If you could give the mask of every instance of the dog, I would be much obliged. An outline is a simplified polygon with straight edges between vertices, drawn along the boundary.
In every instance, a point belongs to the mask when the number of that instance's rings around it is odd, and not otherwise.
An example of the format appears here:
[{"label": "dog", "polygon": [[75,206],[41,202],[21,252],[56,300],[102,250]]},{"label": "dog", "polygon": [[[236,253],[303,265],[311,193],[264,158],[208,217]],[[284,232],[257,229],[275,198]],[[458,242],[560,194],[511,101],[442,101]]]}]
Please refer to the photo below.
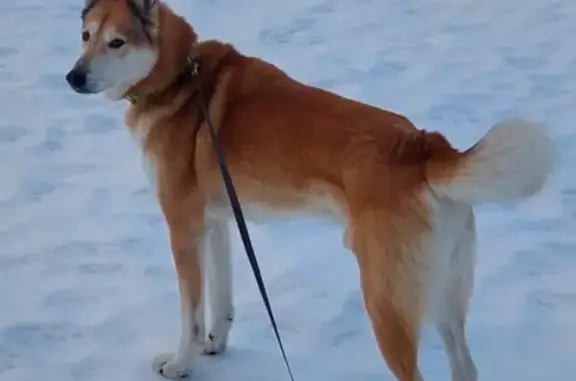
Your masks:
[{"label": "dog", "polygon": [[[423,380],[417,364],[420,326],[434,324],[443,342],[454,381],[476,381],[478,374],[467,344],[465,328],[474,275],[476,235],[473,205],[486,202],[503,203],[530,197],[540,191],[555,167],[555,147],[541,125],[515,117],[497,123],[472,147],[460,152],[440,133],[416,128],[406,117],[297,81],[276,66],[261,59],[242,54],[233,45],[217,40],[199,40],[192,26],[160,0],[87,0],[82,13],[83,52],[66,77],[71,88],[82,95],[102,93],[114,101],[129,100],[125,123],[141,147],[150,179],[169,230],[169,238],[178,280],[181,314],[181,341],[175,354],[160,355],[153,360],[155,370],[169,380],[189,376],[201,354],[224,353],[234,317],[228,222],[232,215],[207,125],[210,118],[225,153],[233,181],[249,222],[264,212],[288,213],[298,211],[320,215],[343,224],[343,244],[357,257],[363,299],[380,350],[391,372],[401,381]],[[206,299],[212,312],[208,328],[204,316]],[[207,116],[200,104],[207,103]]]}]

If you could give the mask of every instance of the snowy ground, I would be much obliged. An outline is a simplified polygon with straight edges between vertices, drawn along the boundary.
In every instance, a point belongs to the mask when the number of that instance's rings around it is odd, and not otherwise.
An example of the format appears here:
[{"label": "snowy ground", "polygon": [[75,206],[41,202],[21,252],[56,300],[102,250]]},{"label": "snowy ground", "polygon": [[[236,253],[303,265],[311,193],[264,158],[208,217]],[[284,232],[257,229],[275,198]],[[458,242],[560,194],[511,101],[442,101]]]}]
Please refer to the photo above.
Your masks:
[{"label": "snowy ground", "polygon": [[[576,175],[571,173],[576,157],[575,103],[576,99],[576,2],[569,0],[295,0],[169,0],[173,7],[187,16],[202,36],[226,38],[244,51],[273,61],[297,78],[370,103],[382,105],[405,114],[422,127],[441,130],[459,147],[466,147],[480,137],[493,122],[505,116],[520,115],[546,122],[559,150],[560,167],[549,189],[540,198],[515,206],[485,206],[478,208],[480,253],[469,327],[470,345],[483,380],[568,381],[576,379],[576,239],[574,217],[576,206]],[[164,223],[145,179],[137,150],[122,123],[122,107],[97,97],[82,97],[69,90],[63,78],[79,52],[79,12],[85,0],[2,0],[0,8],[0,172],[0,381],[156,380],[148,361],[156,354],[176,348],[179,332],[176,288]],[[297,380],[393,380],[379,355],[362,306],[354,259],[340,245],[340,229],[313,221],[289,221],[281,224],[254,227],[251,231]],[[285,380],[287,376],[243,252],[234,231],[237,317],[226,356],[205,359],[194,380]],[[434,331],[425,331],[420,361],[426,381],[449,380],[448,364]]]}]

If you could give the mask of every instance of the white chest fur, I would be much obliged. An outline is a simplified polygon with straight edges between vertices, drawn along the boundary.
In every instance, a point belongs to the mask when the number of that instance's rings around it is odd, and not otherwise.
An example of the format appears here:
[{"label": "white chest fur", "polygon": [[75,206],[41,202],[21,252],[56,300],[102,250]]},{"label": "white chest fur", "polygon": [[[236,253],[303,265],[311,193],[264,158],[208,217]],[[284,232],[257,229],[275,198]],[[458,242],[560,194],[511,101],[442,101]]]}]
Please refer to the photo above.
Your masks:
[{"label": "white chest fur", "polygon": [[133,125],[131,129],[133,137],[143,153],[142,160],[142,164],[149,181],[151,187],[156,189],[157,175],[157,170],[153,158],[148,155],[144,151],[149,134],[157,119],[154,115],[144,115],[134,119]]}]

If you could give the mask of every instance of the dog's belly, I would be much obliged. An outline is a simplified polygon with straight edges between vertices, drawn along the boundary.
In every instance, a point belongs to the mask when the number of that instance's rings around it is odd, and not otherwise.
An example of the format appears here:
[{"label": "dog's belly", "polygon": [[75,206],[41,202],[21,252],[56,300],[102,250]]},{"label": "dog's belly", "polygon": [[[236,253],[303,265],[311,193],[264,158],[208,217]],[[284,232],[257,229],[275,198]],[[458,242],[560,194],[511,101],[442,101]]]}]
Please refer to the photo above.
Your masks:
[{"label": "dog's belly", "polygon": [[[245,218],[249,222],[255,224],[263,224],[301,218],[318,218],[330,220],[331,222],[342,223],[344,219],[343,214],[340,208],[334,201],[327,197],[320,198],[316,197],[310,198],[302,198],[300,202],[293,202],[279,205],[277,204],[272,205],[260,202],[241,201],[241,208]],[[207,208],[207,217],[218,219],[233,219],[234,215],[233,211],[228,201],[224,202],[211,202]]]}]

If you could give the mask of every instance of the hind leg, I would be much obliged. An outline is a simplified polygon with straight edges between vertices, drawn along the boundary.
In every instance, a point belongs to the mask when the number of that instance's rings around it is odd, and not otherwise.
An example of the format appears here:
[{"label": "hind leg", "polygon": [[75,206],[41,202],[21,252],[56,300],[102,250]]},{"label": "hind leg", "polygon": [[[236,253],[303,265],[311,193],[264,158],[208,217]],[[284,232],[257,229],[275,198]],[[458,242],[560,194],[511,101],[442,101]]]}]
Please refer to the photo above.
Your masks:
[{"label": "hind leg", "polygon": [[351,242],[352,250],[357,256],[360,268],[361,282],[365,304],[381,352],[390,369],[399,381],[422,381],[417,362],[417,357],[419,336],[418,281],[415,270],[412,254],[400,243],[396,246],[393,238],[384,237],[381,232],[386,230],[365,225],[361,232],[362,225],[351,230]]},{"label": "hind leg", "polygon": [[442,340],[450,362],[452,377],[452,381],[477,381],[478,374],[468,347],[465,331],[466,317],[468,310],[468,305],[472,290],[473,282],[475,255],[475,234],[474,217],[472,212],[465,231],[452,256],[452,278],[447,290],[445,302],[442,309],[442,314],[438,320],[437,330]]},{"label": "hind leg", "polygon": [[461,318],[457,316],[453,316],[437,325],[438,332],[443,342],[450,361],[452,377],[452,381],[476,381],[478,377],[476,368],[471,357],[466,341],[465,332],[465,321]]},{"label": "hind leg", "polygon": [[451,306],[452,310],[447,312],[447,316],[442,321],[437,324],[437,329],[445,347],[446,352],[449,358],[450,362],[452,377],[452,381],[476,381],[478,377],[476,368],[472,359],[467,343],[465,332],[465,316],[459,310],[458,306]]},{"label": "hind leg", "polygon": [[373,306],[367,308],[372,324],[378,345],[382,354],[390,369],[399,381],[421,381],[422,378],[417,365],[418,339],[418,326],[416,321],[408,314],[387,298],[378,298],[374,296],[369,292],[365,297],[374,299],[367,302]]}]

